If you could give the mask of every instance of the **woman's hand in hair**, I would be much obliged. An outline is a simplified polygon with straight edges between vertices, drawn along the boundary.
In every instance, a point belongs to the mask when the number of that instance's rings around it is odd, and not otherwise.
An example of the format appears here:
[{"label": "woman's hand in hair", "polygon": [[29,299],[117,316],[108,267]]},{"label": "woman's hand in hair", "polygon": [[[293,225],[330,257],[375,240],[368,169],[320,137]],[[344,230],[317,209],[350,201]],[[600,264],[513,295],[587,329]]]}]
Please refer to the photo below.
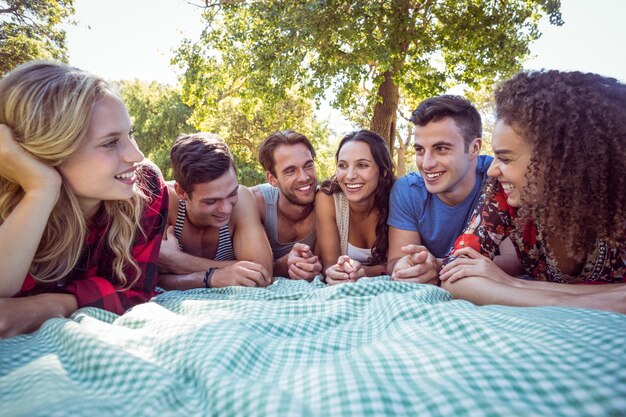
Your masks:
[{"label": "woman's hand in hair", "polygon": [[365,270],[360,262],[351,259],[350,257],[344,255],[339,257],[336,264],[326,269],[326,281],[329,285],[333,285],[348,282],[354,282],[365,276]]},{"label": "woman's hand in hair", "polygon": [[0,175],[12,182],[19,184],[25,193],[41,191],[51,192],[55,199],[58,198],[62,181],[59,173],[54,167],[47,165],[30,154],[15,139],[11,130],[7,125],[0,124]]},{"label": "woman's hand in hair", "polygon": [[0,279],[0,297],[11,297],[19,292],[37,251],[51,212],[59,199],[61,186],[61,177],[56,169],[40,161],[26,151],[14,137],[10,128],[5,125],[0,124],[0,175],[3,179],[3,185],[7,181],[22,188],[25,194],[0,225],[0,264],[2,268],[2,279]]}]

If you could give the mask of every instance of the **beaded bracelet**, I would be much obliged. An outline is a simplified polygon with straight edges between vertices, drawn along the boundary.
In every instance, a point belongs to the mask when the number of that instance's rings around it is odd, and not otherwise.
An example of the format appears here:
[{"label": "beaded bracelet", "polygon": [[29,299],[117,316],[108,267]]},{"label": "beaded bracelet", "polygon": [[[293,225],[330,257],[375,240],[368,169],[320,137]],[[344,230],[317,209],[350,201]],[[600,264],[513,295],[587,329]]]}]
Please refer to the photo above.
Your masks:
[{"label": "beaded bracelet", "polygon": [[211,280],[212,276],[216,269],[216,268],[212,267],[214,268],[209,268],[205,273],[205,274],[203,282],[204,282],[205,288],[211,288]]}]

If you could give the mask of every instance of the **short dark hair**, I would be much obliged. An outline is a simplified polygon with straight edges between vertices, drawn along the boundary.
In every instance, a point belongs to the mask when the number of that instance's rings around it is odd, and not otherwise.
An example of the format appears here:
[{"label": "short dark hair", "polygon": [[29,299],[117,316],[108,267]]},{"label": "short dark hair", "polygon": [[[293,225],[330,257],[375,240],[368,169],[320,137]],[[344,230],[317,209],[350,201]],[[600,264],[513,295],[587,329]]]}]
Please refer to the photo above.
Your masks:
[{"label": "short dark hair", "polygon": [[269,171],[272,175],[276,176],[275,167],[275,162],[274,153],[277,147],[281,145],[290,145],[303,144],[308,148],[314,160],[316,155],[315,150],[307,137],[302,134],[292,130],[282,130],[271,134],[260,144],[258,152],[258,159],[265,171]]},{"label": "short dark hair", "polygon": [[480,115],[475,107],[464,97],[456,95],[442,95],[423,100],[412,113],[410,121],[419,126],[424,126],[431,122],[437,122],[445,118],[452,118],[461,131],[464,138],[465,150],[468,153],[471,142],[476,138],[482,137],[482,124]]},{"label": "short dark hair", "polygon": [[220,177],[231,168],[236,169],[232,155],[225,141],[219,135],[204,132],[189,134],[181,134],[176,140],[170,151],[170,156],[174,179],[187,194],[191,195],[193,185],[212,181]]}]

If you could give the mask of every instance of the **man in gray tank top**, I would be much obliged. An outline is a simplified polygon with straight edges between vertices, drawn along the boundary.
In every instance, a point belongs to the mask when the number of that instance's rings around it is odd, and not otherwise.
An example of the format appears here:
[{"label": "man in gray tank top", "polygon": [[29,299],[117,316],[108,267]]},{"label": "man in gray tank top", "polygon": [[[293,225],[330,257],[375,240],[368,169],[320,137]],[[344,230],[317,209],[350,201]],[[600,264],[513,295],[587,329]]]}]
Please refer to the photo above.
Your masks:
[{"label": "man in gray tank top", "polygon": [[251,190],[256,200],[260,219],[264,226],[272,249],[274,261],[273,265],[274,275],[298,279],[311,280],[321,272],[322,266],[315,252],[315,227],[314,200],[317,187],[317,180],[314,162],[315,151],[309,140],[303,135],[291,130],[286,130],[273,133],[265,139],[259,148],[259,161],[265,170],[268,183],[255,186]]}]

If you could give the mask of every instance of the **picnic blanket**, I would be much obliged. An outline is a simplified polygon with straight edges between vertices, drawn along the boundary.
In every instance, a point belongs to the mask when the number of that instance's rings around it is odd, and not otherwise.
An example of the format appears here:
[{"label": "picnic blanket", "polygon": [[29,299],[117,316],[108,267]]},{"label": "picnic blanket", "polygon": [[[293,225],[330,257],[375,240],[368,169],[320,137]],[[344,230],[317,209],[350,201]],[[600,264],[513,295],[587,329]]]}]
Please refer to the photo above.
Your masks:
[{"label": "picnic blanket", "polygon": [[11,416],[489,416],[626,416],[626,315],[575,308],[519,308],[499,306],[478,307],[465,301],[453,300],[447,291],[433,286],[393,282],[386,276],[330,287],[317,280],[311,283],[279,279],[268,288],[241,288],[203,289],[167,292],[121,316],[93,308],[80,309],[69,319],[51,319],[36,333],[0,341],[0,416]]}]

